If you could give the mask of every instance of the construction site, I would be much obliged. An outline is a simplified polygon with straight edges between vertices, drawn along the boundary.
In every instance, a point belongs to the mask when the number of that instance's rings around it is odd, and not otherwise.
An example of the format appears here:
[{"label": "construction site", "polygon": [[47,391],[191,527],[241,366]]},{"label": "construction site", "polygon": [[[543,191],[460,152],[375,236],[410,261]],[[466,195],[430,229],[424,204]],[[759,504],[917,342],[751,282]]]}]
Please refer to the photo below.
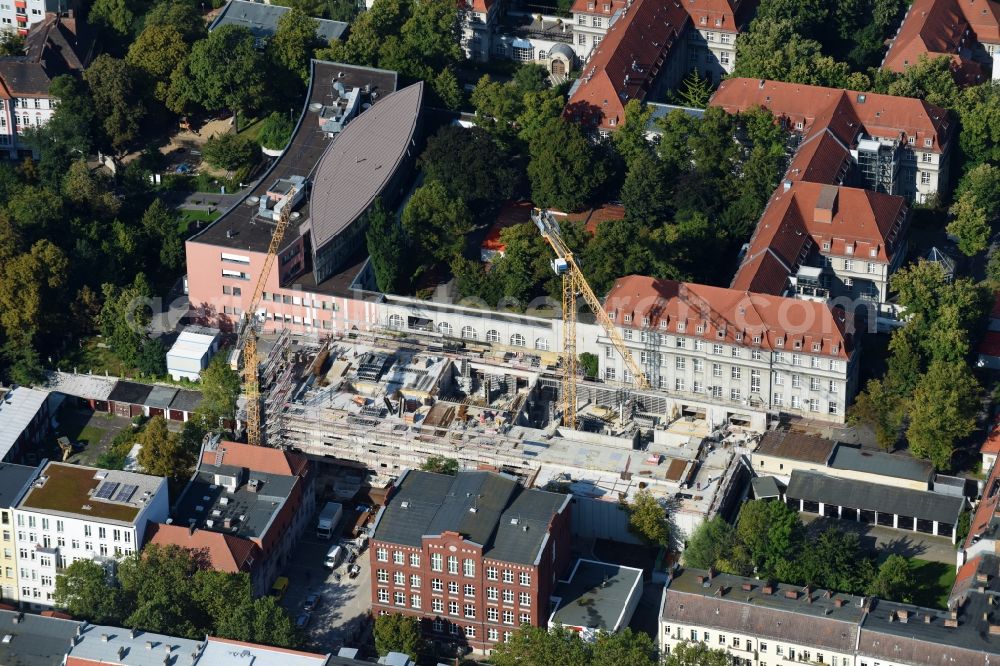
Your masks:
[{"label": "construction site", "polygon": [[573,493],[576,497],[617,503],[644,487],[671,504],[674,522],[686,532],[733,500],[731,495],[742,492],[738,451],[754,435],[737,430],[710,431],[705,420],[667,413],[667,401],[652,392],[615,388],[587,381],[576,382],[576,429],[562,425],[561,376],[553,355],[466,349],[458,353],[437,345],[372,334],[326,338],[325,342],[284,333],[260,341],[261,358],[262,428],[266,443],[301,451],[315,460],[368,469],[379,477],[393,478],[407,468],[418,468],[431,457],[452,458],[465,468],[492,470],[519,476],[529,485]]}]

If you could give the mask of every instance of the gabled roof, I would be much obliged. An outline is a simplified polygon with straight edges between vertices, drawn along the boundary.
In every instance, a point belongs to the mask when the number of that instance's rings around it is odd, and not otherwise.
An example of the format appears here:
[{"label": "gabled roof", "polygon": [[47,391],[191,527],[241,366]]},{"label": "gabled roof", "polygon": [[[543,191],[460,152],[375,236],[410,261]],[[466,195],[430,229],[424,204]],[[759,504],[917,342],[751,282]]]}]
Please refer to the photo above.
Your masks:
[{"label": "gabled roof", "polygon": [[[708,103],[735,114],[752,108],[763,107],[798,129],[798,123],[802,124],[800,131],[808,135],[827,127],[847,146],[853,147],[859,134],[863,131],[873,137],[903,141],[913,136],[917,150],[940,153],[944,151],[951,136],[947,110],[918,99],[801,84],[743,78],[730,78],[722,82]],[[925,139],[931,139],[931,145],[925,147]]]},{"label": "gabled roof", "polygon": [[82,23],[70,18],[49,14],[44,21],[33,26],[25,42],[25,56],[0,58],[0,80],[10,96],[46,96],[52,79],[59,75],[81,72],[89,62],[94,42]]},{"label": "gabled roof", "polygon": [[757,4],[756,0],[680,0],[695,26],[704,29],[723,32],[737,32],[742,28],[752,15]]},{"label": "gabled roof", "polygon": [[207,449],[203,452],[201,461],[202,465],[241,467],[254,471],[279,475],[292,476],[300,475],[308,464],[307,458],[299,454],[268,447],[253,446],[229,441],[221,441],[216,449]]},{"label": "gabled roof", "polygon": [[[288,7],[275,4],[264,4],[247,0],[230,0],[219,13],[208,29],[214,30],[225,25],[234,25],[248,29],[256,39],[269,39],[277,32],[280,20],[285,13],[289,11]],[[335,39],[339,39],[346,31],[348,27],[347,23],[325,19],[313,18],[317,24],[316,37],[326,44]]]},{"label": "gabled roof", "polygon": [[625,0],[574,0],[571,10],[572,14],[581,13],[597,15],[612,16],[627,4]]},{"label": "gabled roof", "polygon": [[0,636],[11,636],[0,643],[0,664],[12,666],[61,666],[78,630],[82,626],[81,622],[12,611],[0,610]]},{"label": "gabled roof", "polygon": [[996,512],[1000,509],[1000,465],[995,462],[984,485],[980,502],[971,520],[969,531],[965,544],[965,548],[969,548],[981,539],[998,540],[998,526],[1000,522],[995,516]]},{"label": "gabled roof", "polygon": [[632,328],[653,330],[663,333],[680,333],[714,342],[807,354],[817,354],[847,359],[853,349],[852,337],[848,330],[847,319],[841,310],[830,310],[825,304],[725,288],[633,275],[617,279],[604,302],[604,307],[616,324]]},{"label": "gabled roof", "polygon": [[610,129],[624,121],[624,107],[628,100],[645,98],[675,43],[681,36],[689,17],[680,3],[651,0],[634,0],[610,28],[582,68],[580,78],[572,89],[565,113],[567,117],[589,126]]},{"label": "gabled roof", "polygon": [[901,72],[907,67],[917,64],[920,56],[925,55],[931,58],[940,56],[957,57],[958,48],[963,44],[970,27],[955,0],[914,0],[905,17],[895,38],[890,46],[882,63],[882,69]]},{"label": "gabled roof", "polygon": [[204,550],[207,554],[214,570],[230,573],[249,572],[258,550],[256,544],[249,540],[235,535],[199,529],[192,530],[183,525],[151,523],[148,543],[164,546],[173,545],[192,550]]}]

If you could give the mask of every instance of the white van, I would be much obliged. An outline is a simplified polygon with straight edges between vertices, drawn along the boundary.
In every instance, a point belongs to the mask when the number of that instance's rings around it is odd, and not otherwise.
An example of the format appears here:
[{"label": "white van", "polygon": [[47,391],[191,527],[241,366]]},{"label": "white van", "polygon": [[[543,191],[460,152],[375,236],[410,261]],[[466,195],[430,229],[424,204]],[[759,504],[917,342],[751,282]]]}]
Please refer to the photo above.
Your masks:
[{"label": "white van", "polygon": [[328,550],[324,564],[325,567],[332,570],[338,566],[343,555],[344,548],[339,545],[334,545]]}]

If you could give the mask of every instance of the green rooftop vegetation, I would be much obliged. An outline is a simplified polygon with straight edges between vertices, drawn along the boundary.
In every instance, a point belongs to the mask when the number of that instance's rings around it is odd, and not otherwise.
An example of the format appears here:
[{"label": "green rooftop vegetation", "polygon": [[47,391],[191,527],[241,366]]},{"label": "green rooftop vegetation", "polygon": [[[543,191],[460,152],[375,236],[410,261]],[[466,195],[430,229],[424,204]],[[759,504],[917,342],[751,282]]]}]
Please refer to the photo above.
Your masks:
[{"label": "green rooftop vegetation", "polygon": [[[42,487],[33,487],[22,503],[23,508],[29,509],[48,510],[87,515],[97,518],[122,521],[132,523],[139,512],[138,508],[128,505],[106,502],[92,498],[88,493],[97,488],[102,481],[94,477],[98,470],[54,463],[49,465],[43,474],[49,478]],[[84,505],[90,506],[90,510],[83,510]]]}]

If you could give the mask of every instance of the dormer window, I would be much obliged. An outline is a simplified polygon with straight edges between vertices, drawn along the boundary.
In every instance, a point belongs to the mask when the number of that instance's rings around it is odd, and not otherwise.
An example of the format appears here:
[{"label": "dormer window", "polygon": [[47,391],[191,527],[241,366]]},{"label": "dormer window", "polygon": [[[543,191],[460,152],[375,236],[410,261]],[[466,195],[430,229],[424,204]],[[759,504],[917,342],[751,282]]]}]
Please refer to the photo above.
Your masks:
[{"label": "dormer window", "polygon": [[718,26],[722,26],[723,20],[722,22],[722,18],[717,18],[715,22],[715,24],[718,28]]},{"label": "dormer window", "polygon": [[914,145],[915,143],[915,137],[911,136],[907,138],[907,141],[908,145]]},{"label": "dormer window", "polygon": [[677,332],[681,333],[685,332],[685,326],[686,328],[685,322],[681,321],[677,323]]},{"label": "dormer window", "polygon": [[741,333],[736,333],[735,336],[735,340],[738,342],[742,342],[743,340],[743,334]]},{"label": "dormer window", "polygon": [[836,354],[839,352],[839,345],[834,344],[831,348],[831,353]]},{"label": "dormer window", "polygon": [[822,246],[824,251],[829,251],[831,248],[831,243],[828,241],[824,241]]},{"label": "dormer window", "polygon": [[703,334],[704,332],[704,326],[703,324],[699,324],[696,328],[696,333],[699,334]]},{"label": "dormer window", "polygon": [[813,344],[813,351],[816,352],[820,352],[822,347],[821,343],[817,342]]},{"label": "dormer window", "polygon": [[784,343],[784,338],[782,337],[777,337],[775,343],[777,347],[783,347]]},{"label": "dormer window", "polygon": [[647,316],[643,316],[642,321],[643,326],[648,326],[650,322],[650,320],[648,314]]},{"label": "dormer window", "polygon": [[796,340],[794,344],[794,348],[797,350],[801,349],[802,345],[802,344],[801,340]]},{"label": "dormer window", "polygon": [[666,329],[667,327],[667,320],[665,319],[661,319],[659,323],[659,327],[662,329]]},{"label": "dormer window", "polygon": [[754,344],[760,344],[761,340],[761,336],[757,335],[752,337],[754,338],[752,339]]},{"label": "dormer window", "polygon": [[924,142],[924,146],[930,148],[928,147],[932,147],[933,143],[933,139],[931,138],[925,138]]},{"label": "dormer window", "polygon": [[870,256],[873,257],[877,257],[878,251],[877,247],[872,247],[870,250]]},{"label": "dormer window", "polygon": [[625,324],[631,323],[632,318],[632,314],[625,314],[623,318]]},{"label": "dormer window", "polygon": [[848,255],[853,255],[853,246],[849,244],[845,246],[845,253]]},{"label": "dormer window", "polygon": [[617,310],[613,310],[609,312],[609,317],[612,321],[616,320],[617,316]]},{"label": "dormer window", "polygon": [[700,24],[702,25],[706,25],[707,23],[707,18],[706,16],[702,16],[700,19]]},{"label": "dormer window", "polygon": [[726,333],[725,329],[719,329],[717,332],[717,336],[720,340],[721,339],[725,338],[726,334]]}]

